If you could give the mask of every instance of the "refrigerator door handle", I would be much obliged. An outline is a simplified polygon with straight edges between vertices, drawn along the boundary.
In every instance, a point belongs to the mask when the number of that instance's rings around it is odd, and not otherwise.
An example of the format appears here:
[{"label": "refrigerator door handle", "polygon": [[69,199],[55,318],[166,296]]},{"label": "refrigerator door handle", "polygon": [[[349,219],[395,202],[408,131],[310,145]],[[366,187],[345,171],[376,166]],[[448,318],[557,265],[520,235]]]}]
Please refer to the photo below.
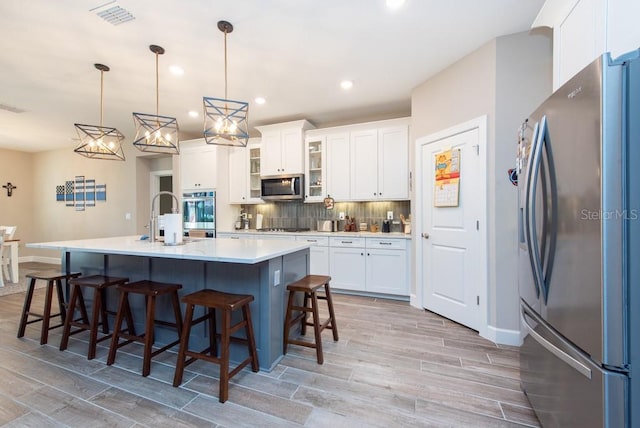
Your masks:
[{"label": "refrigerator door handle", "polygon": [[528,316],[532,318],[541,325],[544,322],[535,314],[526,310],[525,306],[521,306],[521,321],[527,332],[533,339],[550,352],[564,362],[584,376],[589,379],[592,379],[592,371],[590,368],[566,353],[535,331],[533,327],[529,323],[526,318]]},{"label": "refrigerator door handle", "polygon": [[543,281],[540,251],[537,239],[536,216],[535,204],[536,198],[538,174],[540,169],[543,127],[546,123],[546,117],[543,117],[540,123],[536,123],[532,140],[532,144],[528,168],[526,189],[525,234],[531,267],[537,296],[539,297],[540,293],[544,286]]}]

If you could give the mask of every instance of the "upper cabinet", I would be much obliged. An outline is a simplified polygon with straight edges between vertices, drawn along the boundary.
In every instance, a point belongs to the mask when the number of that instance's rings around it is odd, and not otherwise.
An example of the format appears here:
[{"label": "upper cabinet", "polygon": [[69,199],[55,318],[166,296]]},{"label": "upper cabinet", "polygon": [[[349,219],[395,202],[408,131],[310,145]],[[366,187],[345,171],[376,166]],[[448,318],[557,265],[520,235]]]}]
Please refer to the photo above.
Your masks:
[{"label": "upper cabinet", "polygon": [[260,186],[260,139],[254,138],[250,138],[247,147],[231,147],[229,153],[229,202],[232,204],[253,204],[263,202],[260,197],[261,193]]},{"label": "upper cabinet", "polygon": [[184,190],[215,189],[217,185],[216,170],[217,172],[217,147],[215,146],[206,144],[204,138],[199,139],[180,142],[180,178],[181,188]]},{"label": "upper cabinet", "polygon": [[305,157],[305,202],[322,202],[326,195],[324,190],[326,185],[326,138],[324,135],[314,136],[308,133],[305,142],[305,147],[304,151]]},{"label": "upper cabinet", "polygon": [[555,90],[603,53],[610,52],[614,58],[629,51],[636,49],[640,46],[640,28],[635,21],[640,14],[640,2],[636,0],[547,0],[541,9],[532,27],[545,26],[553,28],[553,38],[554,66],[553,85]]},{"label": "upper cabinet", "polygon": [[304,173],[304,165],[303,148],[305,131],[314,128],[308,121],[304,120],[255,127],[262,134],[261,143],[261,175],[266,176],[272,175],[295,174],[300,174]]},{"label": "upper cabinet", "polygon": [[409,161],[408,118],[390,120],[323,130],[326,134],[326,185],[325,192],[338,201],[409,200]]}]

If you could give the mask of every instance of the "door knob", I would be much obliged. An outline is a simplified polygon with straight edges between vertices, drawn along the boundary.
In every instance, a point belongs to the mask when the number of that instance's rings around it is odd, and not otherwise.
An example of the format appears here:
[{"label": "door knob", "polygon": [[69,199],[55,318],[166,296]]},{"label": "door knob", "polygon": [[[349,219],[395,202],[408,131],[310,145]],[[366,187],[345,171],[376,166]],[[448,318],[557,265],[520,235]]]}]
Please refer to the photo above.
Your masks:
[{"label": "door knob", "polygon": [[429,234],[427,233],[422,233],[421,236],[425,239],[429,239]]}]

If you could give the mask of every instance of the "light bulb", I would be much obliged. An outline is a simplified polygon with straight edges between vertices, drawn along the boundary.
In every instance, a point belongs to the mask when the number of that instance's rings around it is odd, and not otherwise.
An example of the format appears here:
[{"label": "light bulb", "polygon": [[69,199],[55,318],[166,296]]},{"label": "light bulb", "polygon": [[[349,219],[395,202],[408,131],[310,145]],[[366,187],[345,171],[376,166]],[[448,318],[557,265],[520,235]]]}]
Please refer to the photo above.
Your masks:
[{"label": "light bulb", "polygon": [[110,150],[114,149],[115,145],[113,142],[114,141],[110,141],[108,144],[109,149],[112,149]]},{"label": "light bulb", "polygon": [[149,139],[150,135],[149,131],[147,130],[145,133],[145,135],[146,139]]},{"label": "light bulb", "polygon": [[171,140],[171,136],[168,132],[165,136],[165,138],[169,143]]},{"label": "light bulb", "polygon": [[237,125],[235,121],[231,121],[230,131],[231,133],[235,133],[237,129]]}]

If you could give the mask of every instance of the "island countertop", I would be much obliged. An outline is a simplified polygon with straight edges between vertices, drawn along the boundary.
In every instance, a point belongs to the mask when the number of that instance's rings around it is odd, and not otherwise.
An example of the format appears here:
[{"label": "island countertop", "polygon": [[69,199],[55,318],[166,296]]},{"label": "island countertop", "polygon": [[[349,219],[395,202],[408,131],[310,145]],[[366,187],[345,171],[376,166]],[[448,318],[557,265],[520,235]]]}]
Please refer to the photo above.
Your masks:
[{"label": "island countertop", "polygon": [[309,243],[301,241],[267,240],[237,240],[225,238],[191,238],[185,243],[181,245],[169,246],[157,241],[152,243],[147,240],[140,240],[140,235],[51,242],[25,244],[28,248],[50,249],[96,253],[179,259],[248,264],[254,264],[297,251],[309,248]]}]

